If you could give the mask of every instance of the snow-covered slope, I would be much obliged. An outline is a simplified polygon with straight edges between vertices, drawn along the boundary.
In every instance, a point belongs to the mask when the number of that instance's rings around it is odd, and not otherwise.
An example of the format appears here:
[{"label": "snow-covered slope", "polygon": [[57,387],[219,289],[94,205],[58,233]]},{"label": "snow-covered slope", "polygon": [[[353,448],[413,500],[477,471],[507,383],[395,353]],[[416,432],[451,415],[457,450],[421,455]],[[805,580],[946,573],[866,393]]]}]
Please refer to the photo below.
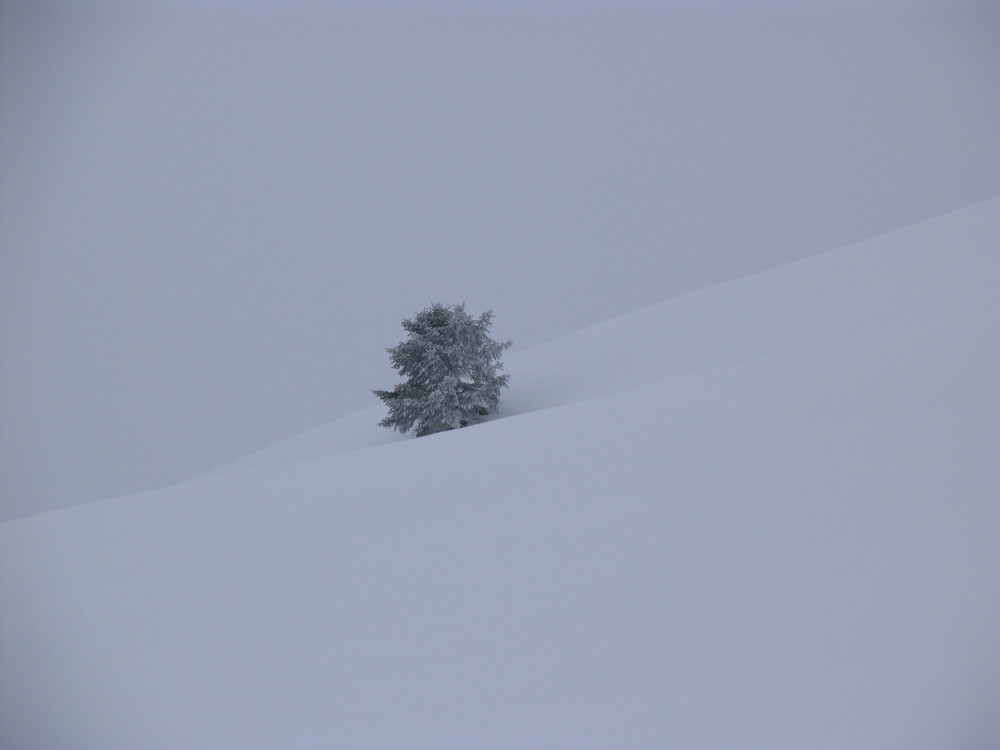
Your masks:
[{"label": "snow-covered slope", "polygon": [[[744,362],[891,327],[918,326],[950,316],[968,316],[982,323],[973,327],[984,337],[982,356],[996,355],[989,326],[997,321],[992,303],[1000,266],[1000,202],[999,198],[926,222],[729,283],[721,284],[632,313],[505,358],[513,387],[504,395],[503,417],[608,395],[681,374]],[[379,405],[260,450],[211,473],[216,474],[244,468],[282,463],[395,442],[402,438],[375,425],[385,412]],[[390,387],[389,381],[372,387]]]},{"label": "snow-covered slope", "polygon": [[1000,198],[920,225],[658,305],[508,358],[512,381],[503,416],[478,427],[412,440],[378,429],[376,408],[288,441],[193,482],[0,525],[1,737],[11,748],[584,748],[986,750],[1000,743],[995,697],[1000,694],[1000,303]]}]

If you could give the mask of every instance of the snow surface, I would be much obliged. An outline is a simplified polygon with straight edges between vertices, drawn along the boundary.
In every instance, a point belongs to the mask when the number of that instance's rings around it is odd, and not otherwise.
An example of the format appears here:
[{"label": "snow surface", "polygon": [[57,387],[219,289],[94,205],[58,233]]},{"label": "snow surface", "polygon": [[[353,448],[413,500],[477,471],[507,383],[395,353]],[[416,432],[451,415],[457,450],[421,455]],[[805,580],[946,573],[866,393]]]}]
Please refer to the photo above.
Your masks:
[{"label": "snow surface", "polygon": [[1000,743],[1000,399],[999,198],[909,228],[662,303],[506,358],[512,381],[500,418],[472,428],[412,440],[375,427],[381,407],[361,412],[180,485],[0,524],[0,735],[4,748],[98,750],[234,748],[659,748],[755,750],[990,750]]}]

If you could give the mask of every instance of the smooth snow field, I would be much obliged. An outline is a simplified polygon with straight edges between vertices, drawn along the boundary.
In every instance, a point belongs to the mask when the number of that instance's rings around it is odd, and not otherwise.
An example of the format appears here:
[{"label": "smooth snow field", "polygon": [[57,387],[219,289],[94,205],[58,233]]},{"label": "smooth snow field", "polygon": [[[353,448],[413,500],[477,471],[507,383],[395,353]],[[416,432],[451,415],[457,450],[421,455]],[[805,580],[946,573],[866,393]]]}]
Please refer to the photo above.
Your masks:
[{"label": "smooth snow field", "polygon": [[0,739],[9,750],[423,749],[990,750],[1000,746],[1000,197],[896,232],[673,299],[506,358],[511,385],[498,418],[476,427],[414,439],[378,428],[379,406],[274,446],[185,484],[28,517],[0,525]]}]

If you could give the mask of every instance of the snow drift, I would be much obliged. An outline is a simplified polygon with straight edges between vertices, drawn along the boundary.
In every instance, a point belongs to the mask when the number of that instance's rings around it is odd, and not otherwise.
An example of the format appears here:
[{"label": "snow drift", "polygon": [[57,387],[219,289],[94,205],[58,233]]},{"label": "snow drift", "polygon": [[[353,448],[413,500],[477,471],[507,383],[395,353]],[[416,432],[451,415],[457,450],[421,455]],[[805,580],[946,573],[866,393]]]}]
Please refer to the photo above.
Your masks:
[{"label": "snow drift", "polygon": [[193,482],[10,522],[0,526],[0,700],[5,748],[586,748],[980,750],[1000,743],[1000,725],[993,714],[1000,687],[1000,357],[998,345],[1000,198],[906,229],[675,299],[507,358],[512,385],[499,418],[479,426],[413,440],[379,429],[377,407],[269,448]]}]

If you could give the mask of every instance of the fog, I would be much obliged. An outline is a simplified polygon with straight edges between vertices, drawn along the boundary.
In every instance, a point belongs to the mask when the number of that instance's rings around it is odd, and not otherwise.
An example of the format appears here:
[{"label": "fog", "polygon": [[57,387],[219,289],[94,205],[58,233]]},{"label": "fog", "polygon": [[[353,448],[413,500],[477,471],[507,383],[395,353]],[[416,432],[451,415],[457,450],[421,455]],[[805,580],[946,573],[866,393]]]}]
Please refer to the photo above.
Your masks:
[{"label": "fog", "polygon": [[494,308],[496,337],[514,339],[517,350],[678,295],[912,223],[1000,194],[1000,14],[983,3],[876,3],[751,10],[750,3],[668,4],[488,4],[465,10],[446,3],[42,3],[3,2],[0,35],[0,509],[8,519],[180,481],[270,443],[372,404],[371,390],[395,383],[384,349],[402,338],[399,322],[431,301],[466,302],[471,312]]}]

